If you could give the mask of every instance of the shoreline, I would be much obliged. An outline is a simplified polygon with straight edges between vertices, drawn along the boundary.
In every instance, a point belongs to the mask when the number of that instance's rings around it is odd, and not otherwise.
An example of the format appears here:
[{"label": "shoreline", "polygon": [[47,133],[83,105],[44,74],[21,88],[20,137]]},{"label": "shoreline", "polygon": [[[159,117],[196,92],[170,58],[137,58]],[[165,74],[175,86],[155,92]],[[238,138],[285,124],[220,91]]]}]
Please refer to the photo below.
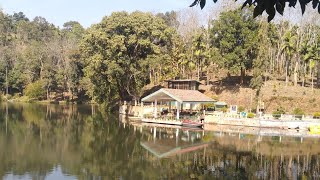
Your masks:
[{"label": "shoreline", "polygon": [[232,118],[209,118],[211,119],[206,119],[206,124],[230,125],[235,126],[253,127],[268,128],[290,129],[308,130],[311,126],[319,126],[320,124],[320,120],[316,119],[310,120],[291,120],[269,119],[265,119],[251,118],[253,119],[247,118],[248,119],[242,118],[244,119],[238,118],[240,119]]},{"label": "shoreline", "polygon": [[42,100],[31,100],[33,99],[25,100],[10,99],[8,100],[2,99],[0,102],[4,103],[8,102],[13,103],[21,103],[38,104],[50,104],[67,105],[71,105],[82,104],[93,105],[97,105],[97,103],[93,102],[79,102],[63,101],[58,101]]},{"label": "shoreline", "polygon": [[[249,128],[256,129],[266,129],[278,131],[282,131],[286,132],[290,131],[291,134],[297,134],[298,137],[302,131],[305,137],[307,135],[320,137],[320,134],[317,129],[320,127],[320,119],[304,120],[297,120],[263,119],[256,119],[258,118],[253,119],[245,118],[241,119],[231,118],[219,118],[217,117],[213,118],[209,116],[206,116],[204,124],[204,130],[208,130],[208,127],[212,128],[217,126],[232,127],[237,127],[237,129]],[[140,117],[132,116],[127,116],[130,122],[143,122]],[[315,127],[316,130],[313,132],[310,131],[311,127]],[[155,121],[149,124],[160,124]],[[168,124],[165,125],[168,126]]]},{"label": "shoreline", "polygon": [[[316,134],[312,133],[307,129],[290,129],[275,127],[277,126],[271,127],[246,126],[242,125],[221,124],[211,123],[205,123],[203,129],[197,128],[191,128],[189,129],[185,127],[165,124],[151,123],[145,123],[142,121],[136,118],[131,119],[133,118],[128,117],[129,121],[125,121],[135,126],[142,126],[160,128],[169,128],[185,130],[206,131],[210,131],[220,133],[227,133],[232,135],[241,137],[242,134],[254,135],[259,136],[265,137],[270,136],[288,137],[307,138],[319,138],[320,134]],[[122,121],[127,119],[123,117]],[[303,140],[302,138],[301,141]]]}]

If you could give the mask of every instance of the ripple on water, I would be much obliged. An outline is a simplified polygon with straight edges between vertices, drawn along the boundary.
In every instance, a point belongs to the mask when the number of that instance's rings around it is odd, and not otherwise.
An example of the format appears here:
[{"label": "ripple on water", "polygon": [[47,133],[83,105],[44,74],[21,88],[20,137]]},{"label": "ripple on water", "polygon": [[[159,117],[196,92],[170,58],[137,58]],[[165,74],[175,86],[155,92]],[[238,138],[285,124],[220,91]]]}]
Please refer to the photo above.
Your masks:
[{"label": "ripple on water", "polygon": [[3,180],[29,180],[29,179],[31,180],[32,178],[29,173],[27,173],[23,175],[18,175],[14,174],[11,172],[7,172],[5,176],[1,178],[3,178]]},{"label": "ripple on water", "polygon": [[66,173],[62,172],[61,166],[60,165],[52,169],[52,171],[48,174],[44,176],[44,175],[37,174],[35,175],[31,175],[31,173],[28,173],[21,175],[14,174],[13,172],[7,172],[5,176],[4,175],[3,180],[28,180],[37,179],[54,180],[58,180],[56,179],[63,180],[77,180],[77,177],[71,175]]},{"label": "ripple on water", "polygon": [[52,170],[52,172],[47,175],[45,179],[48,180],[56,180],[58,179],[61,180],[59,179],[64,180],[75,180],[78,178],[76,177],[66,173],[62,172],[61,166],[59,164],[57,167]]}]

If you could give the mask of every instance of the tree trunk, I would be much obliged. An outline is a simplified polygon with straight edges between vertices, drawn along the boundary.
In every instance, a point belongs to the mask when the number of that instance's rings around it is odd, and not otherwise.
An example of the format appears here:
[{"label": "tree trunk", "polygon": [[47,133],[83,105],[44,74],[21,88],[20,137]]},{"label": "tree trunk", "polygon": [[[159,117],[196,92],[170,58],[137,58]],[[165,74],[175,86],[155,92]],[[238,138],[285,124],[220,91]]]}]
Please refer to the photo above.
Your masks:
[{"label": "tree trunk", "polygon": [[8,82],[8,68],[6,65],[6,98],[9,98],[7,97],[9,92],[8,87],[9,83]]},{"label": "tree trunk", "polygon": [[302,86],[305,87],[306,71],[306,65],[304,62],[303,73],[303,77]]},{"label": "tree trunk", "polygon": [[313,92],[314,84],[313,71],[312,69],[311,72],[311,82],[312,90]]},{"label": "tree trunk", "polygon": [[[73,101],[73,91],[69,86],[68,91],[71,96],[71,102]],[[63,94],[63,99],[65,99],[64,95]],[[70,101],[70,98],[68,98],[69,99]]]},{"label": "tree trunk", "polygon": [[240,81],[241,86],[244,82],[245,72],[245,68],[241,67],[241,70]]},{"label": "tree trunk", "polygon": [[268,77],[267,76],[268,74],[267,69],[266,69],[264,77],[264,86],[268,85],[267,84]]},{"label": "tree trunk", "polygon": [[197,80],[200,81],[200,60],[198,60],[197,69]]},{"label": "tree trunk", "polygon": [[297,60],[295,65],[294,72],[294,86],[297,86],[298,76],[298,66],[299,64]]},{"label": "tree trunk", "polygon": [[277,66],[273,68],[276,70],[274,71],[278,71],[276,72],[281,73],[281,69],[280,64],[283,54],[282,56],[280,49],[277,53],[276,57],[276,61],[274,66]]},{"label": "tree trunk", "polygon": [[317,87],[320,88],[320,63],[318,60],[317,67]]},{"label": "tree trunk", "polygon": [[149,74],[150,84],[153,84],[152,75],[151,69],[150,71],[149,69]]},{"label": "tree trunk", "polygon": [[207,72],[206,76],[206,80],[207,84],[205,85],[209,85],[210,81],[209,74],[209,68],[207,68],[207,71],[206,74]]},{"label": "tree trunk", "polygon": [[[159,73],[159,81],[161,81],[160,80],[162,77],[162,66],[160,64]],[[158,82],[157,84],[159,83],[161,82]]]},{"label": "tree trunk", "polygon": [[49,88],[47,88],[47,100],[50,100],[49,93]]},{"label": "tree trunk", "polygon": [[[124,91],[125,87],[124,89],[123,86],[121,86],[120,82],[118,77],[116,76],[117,87],[119,94],[120,92],[119,96],[120,94],[120,99],[122,102],[126,100],[127,100],[126,97],[125,92],[124,94],[125,89]],[[111,92],[110,87],[109,85],[109,94]],[[110,96],[108,97],[109,99],[110,101]]]},{"label": "tree trunk", "polygon": [[154,81],[154,85],[156,85],[157,79],[157,74],[155,69],[153,69]]},{"label": "tree trunk", "polygon": [[288,84],[288,61],[286,61],[285,65],[286,63],[285,67],[286,65],[285,69],[286,83],[286,87]]},{"label": "tree trunk", "polygon": [[185,67],[183,65],[182,70],[182,77],[185,78]]}]

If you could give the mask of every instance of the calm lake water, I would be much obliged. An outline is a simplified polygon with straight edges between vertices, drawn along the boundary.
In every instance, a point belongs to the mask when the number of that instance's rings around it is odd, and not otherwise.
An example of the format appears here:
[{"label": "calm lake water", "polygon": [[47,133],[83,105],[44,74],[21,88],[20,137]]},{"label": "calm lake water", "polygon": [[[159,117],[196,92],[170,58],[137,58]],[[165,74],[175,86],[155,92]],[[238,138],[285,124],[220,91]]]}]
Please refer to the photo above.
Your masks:
[{"label": "calm lake water", "polygon": [[320,148],[319,139],[313,138],[270,137],[264,137],[245,134],[230,133],[187,129],[175,127],[161,127],[148,124],[129,123],[115,114],[107,115],[99,112],[98,108],[93,106],[75,106],[24,104],[0,104],[0,178],[5,179],[120,179],[138,180],[163,179],[280,179],[320,179],[320,163],[319,158]]}]

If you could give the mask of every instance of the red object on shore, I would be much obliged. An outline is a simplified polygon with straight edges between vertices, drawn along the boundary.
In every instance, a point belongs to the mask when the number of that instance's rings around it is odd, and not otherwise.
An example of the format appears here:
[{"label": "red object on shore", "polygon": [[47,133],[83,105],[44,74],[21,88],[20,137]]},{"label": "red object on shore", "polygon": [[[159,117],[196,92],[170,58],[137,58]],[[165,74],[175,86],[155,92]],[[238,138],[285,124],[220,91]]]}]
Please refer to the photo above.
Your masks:
[{"label": "red object on shore", "polygon": [[190,120],[185,119],[187,120],[183,120],[182,122],[182,126],[195,127],[203,127],[204,123],[199,122]]}]

